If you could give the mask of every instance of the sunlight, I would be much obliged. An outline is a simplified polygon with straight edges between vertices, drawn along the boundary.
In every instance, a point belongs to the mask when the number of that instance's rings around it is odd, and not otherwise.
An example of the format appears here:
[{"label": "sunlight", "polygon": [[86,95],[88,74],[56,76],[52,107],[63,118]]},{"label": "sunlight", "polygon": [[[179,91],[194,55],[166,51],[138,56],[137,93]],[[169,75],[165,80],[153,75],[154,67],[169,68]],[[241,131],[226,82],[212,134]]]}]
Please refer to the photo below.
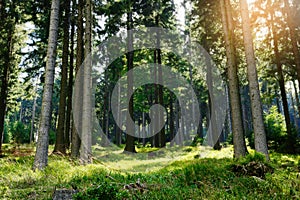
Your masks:
[{"label": "sunlight", "polygon": [[257,0],[247,0],[248,5],[251,4],[252,4]]}]

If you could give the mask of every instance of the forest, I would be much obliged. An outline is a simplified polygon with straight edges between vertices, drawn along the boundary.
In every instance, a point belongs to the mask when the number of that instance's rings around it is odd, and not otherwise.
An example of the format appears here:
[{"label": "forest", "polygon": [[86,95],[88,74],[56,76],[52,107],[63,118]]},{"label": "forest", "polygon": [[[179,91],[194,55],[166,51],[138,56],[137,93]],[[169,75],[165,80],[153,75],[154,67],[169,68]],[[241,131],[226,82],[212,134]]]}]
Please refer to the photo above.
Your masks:
[{"label": "forest", "polygon": [[295,0],[69,0],[35,1],[31,0],[0,0],[0,199],[300,199],[300,9],[300,1]]}]

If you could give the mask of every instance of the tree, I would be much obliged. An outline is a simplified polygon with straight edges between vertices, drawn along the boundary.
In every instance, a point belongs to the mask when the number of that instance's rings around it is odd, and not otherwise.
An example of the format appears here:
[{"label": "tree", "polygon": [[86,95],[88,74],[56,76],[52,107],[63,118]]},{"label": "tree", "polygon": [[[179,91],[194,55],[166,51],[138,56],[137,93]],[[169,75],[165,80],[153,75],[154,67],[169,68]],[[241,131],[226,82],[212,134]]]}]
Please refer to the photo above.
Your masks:
[{"label": "tree", "polygon": [[[74,106],[73,118],[76,119],[80,119],[76,122],[74,119],[73,121],[73,127],[71,141],[71,156],[75,158],[79,156],[80,142],[81,144],[80,135],[82,121],[80,120],[81,116],[80,113],[82,113],[82,93],[81,86],[82,88],[82,82],[77,85],[81,88],[79,89],[75,90],[74,96],[76,100],[76,104]],[[83,0],[79,0],[78,2],[78,6],[77,27],[77,38],[76,59],[76,77],[79,76],[79,70],[81,65],[83,61],[83,37],[84,33],[83,26]],[[81,81],[81,77],[77,80]],[[74,124],[75,123],[77,123],[77,125]],[[74,98],[73,101],[75,101]]]},{"label": "tree", "polygon": [[65,137],[65,145],[68,150],[70,146],[70,135],[71,125],[72,119],[71,121],[72,103],[73,88],[74,64],[74,47],[75,27],[75,8],[76,0],[73,0],[72,9],[72,15],[70,21],[71,25],[70,42],[70,60],[69,69],[68,86],[67,93],[68,91],[67,104],[66,118]]},{"label": "tree", "polygon": [[54,73],[56,57],[57,39],[58,32],[59,12],[59,8],[60,0],[53,0],[52,2],[51,9],[50,24],[47,55],[47,60],[45,72],[45,82],[43,95],[41,116],[40,123],[38,131],[38,140],[37,144],[35,157],[33,165],[33,170],[38,169],[43,169],[48,163],[48,153],[49,131],[51,119],[51,105],[53,88],[54,80]]},{"label": "tree", "polygon": [[92,153],[91,144],[92,146],[92,141],[91,137],[93,129],[92,128],[92,110],[91,101],[92,93],[91,95],[92,89],[92,82],[91,75],[92,71],[91,50],[92,45],[91,42],[92,36],[91,38],[92,32],[92,0],[86,0],[85,5],[85,15],[86,19],[85,30],[85,53],[84,51],[85,58],[84,62],[83,83],[83,92],[82,125],[81,145],[80,148],[80,160],[85,164],[92,162],[91,157]]},{"label": "tree", "polygon": [[18,82],[13,78],[13,74],[17,72],[15,68],[17,65],[15,62],[16,58],[15,58],[14,54],[16,39],[15,32],[16,34],[16,26],[18,22],[18,15],[16,2],[10,2],[2,0],[0,3],[0,17],[2,21],[0,25],[0,49],[1,47],[0,55],[2,59],[0,61],[0,79],[1,83],[0,88],[0,154],[1,156],[3,138],[5,117],[7,112],[7,108],[9,97],[10,87],[14,84],[12,81]]},{"label": "tree", "polygon": [[285,82],[283,72],[278,43],[277,28],[276,30],[274,18],[275,16],[274,12],[272,13],[271,14],[271,23],[273,39],[274,48],[275,60],[277,69],[279,86],[281,95],[281,99],[282,101],[284,114],[285,118],[287,135],[288,135],[287,146],[287,151],[291,153],[292,152],[294,151],[293,143],[292,138],[291,122],[290,118],[289,109],[286,92],[285,86]]},{"label": "tree", "polygon": [[254,54],[253,41],[251,33],[250,21],[249,16],[248,5],[246,0],[240,0],[240,9],[242,20],[242,26],[244,42],[245,51],[247,64],[247,75],[249,84],[251,103],[251,107],[253,124],[255,141],[255,150],[265,155],[267,160],[269,160],[269,157],[265,131],[264,126],[262,111],[262,103],[261,103],[259,87],[257,73],[255,56]]},{"label": "tree", "polygon": [[242,118],[241,107],[241,103],[239,91],[239,81],[237,73],[238,71],[234,45],[234,34],[233,29],[234,31],[231,13],[231,8],[229,0],[220,0],[221,11],[222,17],[222,21],[226,48],[227,64],[227,68],[229,91],[230,105],[232,120],[231,118],[232,124],[233,139],[234,149],[234,157],[238,158],[246,155],[246,146],[244,136],[244,132]]},{"label": "tree", "polygon": [[300,54],[298,44],[296,29],[294,22],[291,15],[292,11],[290,7],[289,2],[288,0],[284,0],[284,9],[287,16],[287,23],[289,28],[289,32],[292,45],[292,48],[294,56],[296,66],[297,76],[298,82],[300,86]]},{"label": "tree", "polygon": [[[130,0],[128,1],[127,20],[127,34],[128,32],[127,39],[127,51],[128,51],[126,55],[127,59],[127,69],[128,73],[127,80],[127,95],[132,94],[133,90],[133,74],[131,70],[133,69],[133,60],[134,56],[133,47],[133,35],[131,29],[132,31],[133,25],[132,7],[132,3]],[[133,115],[133,97],[130,97],[129,101],[128,110],[126,118],[126,145],[124,151],[135,153],[136,152],[134,142],[134,137],[131,135],[135,132],[134,128],[135,128],[130,122]],[[129,98],[128,95],[127,98]]]},{"label": "tree", "polygon": [[66,154],[65,135],[66,126],[65,128],[66,107],[67,87],[68,68],[69,50],[69,38],[70,12],[70,0],[66,0],[64,3],[64,11],[63,34],[64,34],[63,39],[63,53],[62,57],[61,74],[60,93],[59,108],[58,125],[56,135],[56,141],[54,149],[54,153],[57,153]]}]

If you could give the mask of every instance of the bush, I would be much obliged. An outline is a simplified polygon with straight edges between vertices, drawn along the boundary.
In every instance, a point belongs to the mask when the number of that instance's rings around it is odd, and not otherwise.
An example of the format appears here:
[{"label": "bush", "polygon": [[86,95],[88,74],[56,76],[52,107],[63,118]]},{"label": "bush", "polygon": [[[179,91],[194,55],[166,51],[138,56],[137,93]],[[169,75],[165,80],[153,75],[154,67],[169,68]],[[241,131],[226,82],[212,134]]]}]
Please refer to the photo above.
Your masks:
[{"label": "bush", "polygon": [[11,135],[13,141],[16,143],[20,144],[29,143],[30,132],[30,128],[21,122],[20,121],[16,121],[12,123],[10,123],[9,131]]},{"label": "bush", "polygon": [[267,139],[270,144],[272,148],[277,149],[281,146],[286,139],[286,135],[287,135],[286,131],[286,127],[285,123],[284,116],[277,111],[277,107],[276,106],[272,106],[268,114],[265,114],[265,123],[266,129]]}]

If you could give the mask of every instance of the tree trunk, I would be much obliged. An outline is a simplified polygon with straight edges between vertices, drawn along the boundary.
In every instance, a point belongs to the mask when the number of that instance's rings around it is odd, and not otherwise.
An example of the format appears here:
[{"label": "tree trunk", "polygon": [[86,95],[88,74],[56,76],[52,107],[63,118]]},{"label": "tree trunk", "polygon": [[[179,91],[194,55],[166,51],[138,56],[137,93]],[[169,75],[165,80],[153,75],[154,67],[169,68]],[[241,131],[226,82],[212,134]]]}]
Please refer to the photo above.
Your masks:
[{"label": "tree trunk", "polygon": [[64,5],[65,12],[63,26],[63,30],[64,34],[63,39],[63,53],[62,57],[61,74],[60,93],[59,108],[58,125],[56,133],[56,141],[53,153],[57,153],[65,155],[66,154],[65,137],[65,124],[66,108],[67,86],[68,67],[69,49],[69,38],[70,12],[70,0],[65,0]]},{"label": "tree trunk", "polygon": [[[130,5],[127,15],[127,28],[128,32],[127,45],[127,52],[128,50],[127,57],[127,68],[128,72],[127,83],[127,95],[132,94],[133,88],[133,74],[131,70],[132,68],[133,70],[133,60],[134,56],[133,47],[133,36],[131,31],[133,27],[133,21],[131,8],[130,1],[129,2],[129,7]],[[133,95],[129,100],[128,110],[126,118],[126,145],[124,150],[125,152],[129,152],[136,153],[134,142],[134,137],[132,136],[135,132],[135,128],[130,122],[130,120],[133,116]],[[127,98],[129,98],[128,95]]]},{"label": "tree trunk", "polygon": [[13,30],[12,27],[9,31],[7,39],[7,47],[4,58],[4,65],[3,74],[1,79],[1,83],[0,110],[0,156],[2,153],[2,148],[4,128],[6,111],[7,103],[8,90],[9,72],[11,56],[13,34]]},{"label": "tree trunk", "polygon": [[273,37],[274,49],[276,65],[278,74],[278,78],[282,101],[284,114],[285,118],[286,126],[288,138],[287,143],[287,149],[286,149],[288,153],[293,153],[294,150],[292,136],[291,127],[291,123],[288,105],[287,97],[285,87],[284,75],[283,74],[282,65],[280,59],[280,55],[278,46],[278,42],[277,31],[275,28],[274,19],[274,13],[271,13],[271,24]]},{"label": "tree trunk", "polygon": [[45,80],[43,96],[41,114],[40,125],[38,131],[38,140],[37,144],[35,157],[33,165],[33,170],[38,169],[42,169],[47,166],[48,162],[48,155],[49,135],[49,131],[51,120],[51,113],[52,96],[54,80],[54,73],[56,56],[57,38],[58,32],[59,14],[59,10],[60,0],[52,0],[51,10],[49,35],[46,66],[45,75]]},{"label": "tree trunk", "polygon": [[[121,98],[121,87],[118,87],[118,92],[117,107],[118,105],[117,110],[117,119],[116,119],[118,123],[115,123],[116,129],[116,143],[117,145],[121,145],[122,140],[121,135],[122,137],[122,132],[121,128],[116,124],[121,124],[121,117],[122,119],[121,115],[121,113],[122,115],[120,106]],[[118,81],[121,77],[121,73],[119,69],[118,74]]]},{"label": "tree trunk", "polygon": [[[81,88],[79,88],[73,92],[75,92],[73,101],[77,100],[75,105],[74,106],[73,111],[73,119],[79,119],[77,123],[78,123],[77,126],[75,120],[73,120],[72,140],[71,149],[71,156],[75,158],[79,157],[79,152],[81,141],[80,137],[80,133],[82,125],[81,115],[82,111],[82,81],[81,83],[82,78],[80,77],[78,78],[79,82],[78,86]],[[79,0],[78,3],[78,7],[77,28],[77,39],[76,60],[76,77],[77,79],[79,75],[78,73],[81,65],[83,61],[83,37],[84,33],[83,28],[83,0]]]},{"label": "tree trunk", "polygon": [[73,87],[74,59],[74,44],[75,26],[74,22],[75,12],[75,6],[76,0],[73,0],[72,9],[71,24],[71,28],[70,43],[71,41],[70,48],[70,64],[69,69],[68,88],[67,107],[66,118],[65,137],[65,145],[68,150],[70,146],[70,137],[71,123],[72,103]]},{"label": "tree trunk", "polygon": [[256,64],[253,46],[253,41],[251,33],[250,21],[249,16],[248,5],[246,0],[240,1],[242,21],[242,25],[244,41],[245,50],[247,63],[247,73],[250,91],[251,105],[253,124],[255,140],[255,150],[265,155],[267,160],[269,160],[269,157],[265,131],[264,126],[262,111],[262,106],[260,97],[260,93],[257,74]]},{"label": "tree trunk", "polygon": [[222,16],[222,20],[226,49],[227,63],[228,67],[227,69],[229,84],[229,92],[230,104],[232,119],[231,118],[232,124],[233,139],[234,149],[234,157],[237,158],[242,157],[246,155],[246,146],[244,136],[243,122],[242,121],[241,104],[239,91],[238,68],[235,55],[236,55],[234,44],[234,34],[233,29],[231,12],[232,12],[229,0],[220,0],[220,4]]},{"label": "tree trunk", "polygon": [[[160,47],[160,34],[159,29],[156,33],[157,45],[156,44],[157,48],[156,50],[157,52],[157,61],[158,67],[157,65],[158,73],[158,83],[163,83],[162,66],[161,50]],[[163,128],[159,131],[158,135],[159,139],[159,147],[165,147],[166,145],[165,126],[163,126]],[[158,87],[158,103],[162,106],[164,106],[163,97],[163,86],[159,84]],[[161,127],[164,122],[163,116],[163,112],[161,109],[159,113],[159,118],[158,122],[159,122],[158,126]],[[156,25],[158,28],[159,24],[159,19],[158,14],[155,19],[156,21]]]},{"label": "tree trunk", "polygon": [[299,48],[297,42],[298,42],[297,38],[296,29],[294,22],[294,18],[293,20],[291,16],[291,11],[290,6],[288,0],[284,0],[284,9],[286,13],[287,17],[287,22],[289,29],[290,37],[292,45],[293,52],[296,65],[297,77],[299,85],[300,85],[300,55]]},{"label": "tree trunk", "polygon": [[91,76],[92,70],[91,50],[92,44],[91,45],[92,23],[92,7],[91,0],[86,0],[85,5],[85,14],[86,18],[85,31],[85,53],[84,51],[85,58],[84,62],[83,85],[83,97],[82,120],[82,131],[80,151],[80,159],[83,164],[87,164],[92,162],[92,148],[91,150],[92,140],[91,136],[92,134],[92,107],[91,102],[92,98],[92,80]]}]

